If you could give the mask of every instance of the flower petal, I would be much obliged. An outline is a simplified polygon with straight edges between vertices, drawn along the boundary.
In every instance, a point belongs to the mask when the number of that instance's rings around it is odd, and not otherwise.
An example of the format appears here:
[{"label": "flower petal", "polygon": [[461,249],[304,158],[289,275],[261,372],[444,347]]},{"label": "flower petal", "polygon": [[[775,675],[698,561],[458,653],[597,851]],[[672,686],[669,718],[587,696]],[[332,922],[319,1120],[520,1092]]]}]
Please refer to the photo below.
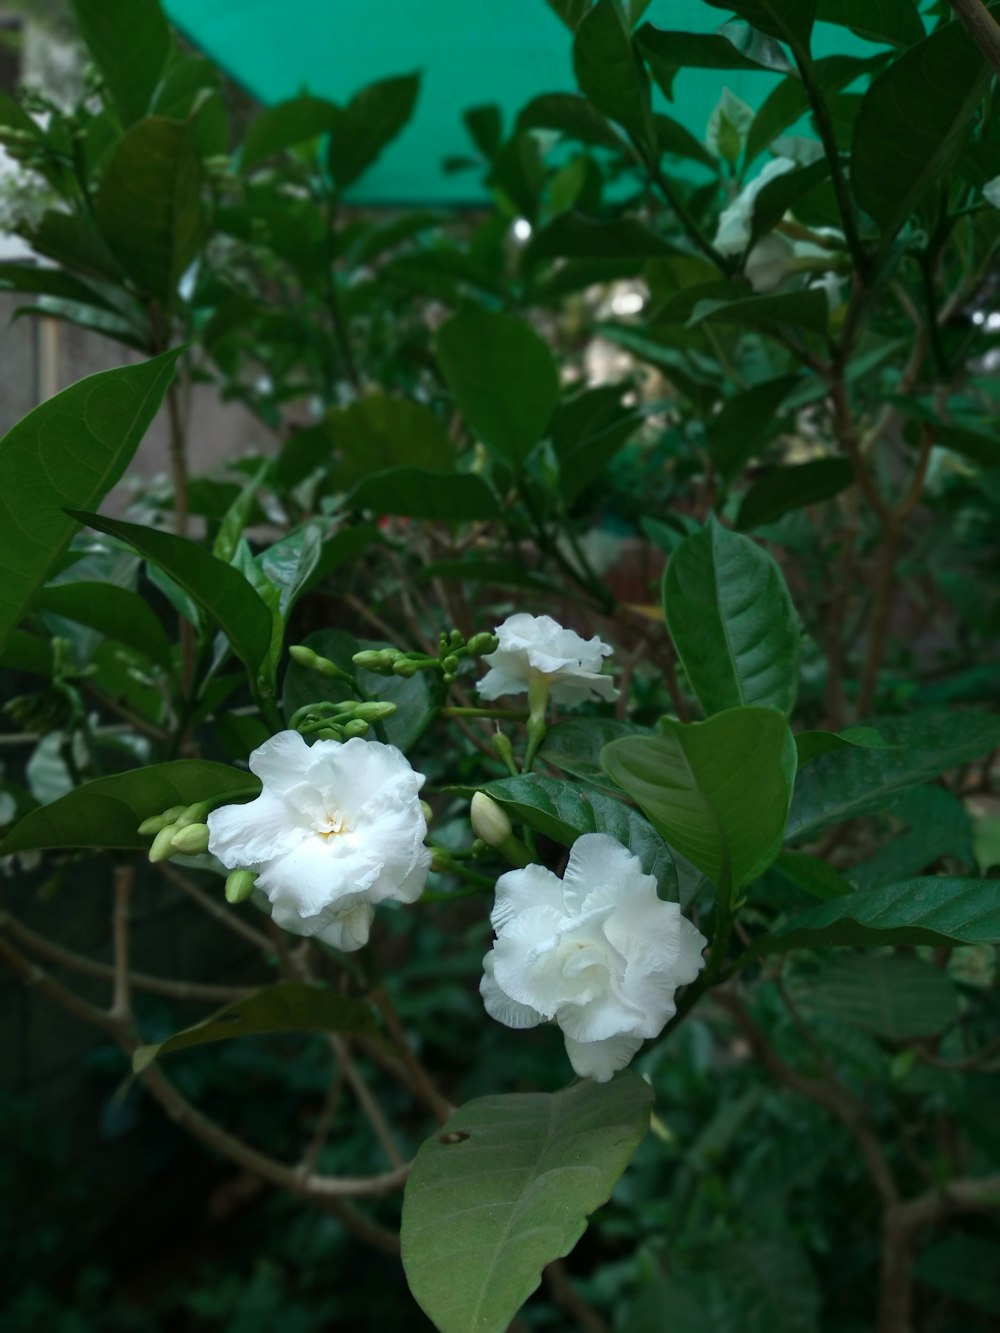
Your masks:
[{"label": "flower petal", "polygon": [[286,793],[302,783],[312,761],[312,752],[300,733],[293,730],[285,730],[274,735],[252,752],[249,758],[250,771],[259,777],[265,788],[276,794]]},{"label": "flower petal", "polygon": [[544,1021],[544,1016],[530,1006],[515,1001],[502,990],[495,980],[493,961],[494,962],[492,949],[483,960],[484,973],[479,987],[488,1015],[509,1027],[518,1029],[536,1026]]},{"label": "flower petal", "polygon": [[314,834],[286,856],[269,862],[259,873],[257,884],[266,891],[272,904],[274,919],[286,929],[285,920],[294,917],[307,919],[319,916],[325,908],[346,898],[365,893],[376,879],[381,867],[371,848],[362,843],[349,846],[345,837],[326,839]]},{"label": "flower petal", "polygon": [[347,910],[335,914],[329,922],[316,932],[316,937],[331,946],[346,952],[354,951],[362,947],[368,942],[371,926],[374,916],[374,909],[367,901],[363,900]]},{"label": "flower petal", "polygon": [[602,833],[583,834],[573,843],[563,879],[563,894],[567,912],[575,914],[605,904],[613,904],[617,907],[622,898],[637,886],[650,887],[655,897],[656,883],[654,878],[645,874],[640,859],[610,835]]},{"label": "flower petal", "polygon": [[608,1082],[616,1072],[627,1066],[642,1044],[642,1039],[625,1033],[602,1041],[588,1042],[578,1042],[566,1036],[565,1041],[566,1051],[575,1072],[579,1077],[589,1077],[598,1082]]},{"label": "flower petal", "polygon": [[222,806],[208,815],[209,849],[228,869],[250,867],[289,854],[312,832],[295,810],[290,808],[283,798],[265,787],[260,796],[247,804]]},{"label": "flower petal", "polygon": [[520,913],[543,905],[559,915],[563,915],[563,884],[553,872],[542,866],[532,864],[523,868],[506,872],[498,878],[495,889],[495,902],[491,917],[493,928],[499,934]]}]

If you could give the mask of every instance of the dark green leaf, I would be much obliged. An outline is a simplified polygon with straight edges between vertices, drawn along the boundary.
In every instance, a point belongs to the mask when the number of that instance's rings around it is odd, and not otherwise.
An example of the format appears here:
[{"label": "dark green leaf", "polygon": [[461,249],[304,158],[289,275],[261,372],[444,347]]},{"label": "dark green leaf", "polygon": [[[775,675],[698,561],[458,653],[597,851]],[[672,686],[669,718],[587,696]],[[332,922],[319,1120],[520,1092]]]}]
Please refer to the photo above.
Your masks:
[{"label": "dark green leaf", "polygon": [[503,119],[500,107],[493,103],[468,108],[463,114],[462,118],[468,132],[480,153],[488,160],[492,159],[503,141]]},{"label": "dark green leaf", "polygon": [[861,207],[871,215],[888,239],[902,225],[925,193],[950,170],[967,139],[967,129],[989,81],[989,69],[978,48],[958,21],[947,23],[909,49],[874,80],[862,100],[855,122],[851,155],[851,181]]},{"label": "dark green leaf", "polygon": [[531,327],[515,317],[469,307],[447,321],[438,330],[436,346],[441,369],[470,427],[511,465],[518,466],[544,434],[560,394],[556,363],[547,345]]},{"label": "dark green leaf", "polygon": [[617,739],[644,733],[636,725],[611,719],[596,718],[572,719],[558,723],[548,729],[539,756],[547,763],[586,781],[605,786],[609,785],[607,776],[601,766],[600,757],[604,746]]},{"label": "dark green leaf", "polygon": [[736,13],[756,30],[790,44],[801,51],[808,51],[810,36],[816,12],[816,0],[706,0],[713,7]]},{"label": "dark green leaf", "polygon": [[100,291],[77,278],[71,273],[40,265],[8,262],[0,264],[0,290],[31,293],[54,297],[75,303],[113,310],[112,305]]},{"label": "dark green leaf", "polygon": [[66,795],[26,816],[12,829],[2,844],[3,855],[22,851],[73,848],[104,848],[141,849],[149,847],[150,839],[137,834],[139,823],[175,805],[186,805],[224,795],[254,795],[261,785],[253,775],[218,763],[202,760],[180,760],[124,772],[83,784]]},{"label": "dark green leaf", "polygon": [[90,376],[43,403],[12,428],[0,444],[0,596],[0,644],[13,629],[75,529],[63,507],[95,507],[121,477],[172,380],[178,352],[174,351],[143,363]]},{"label": "dark green leaf", "polygon": [[580,89],[592,104],[642,142],[649,142],[652,137],[650,91],[645,71],[633,45],[631,33],[616,0],[599,0],[576,28],[573,50],[573,65]]},{"label": "dark green leaf", "polygon": [[267,108],[253,121],[248,130],[239,157],[240,170],[247,172],[274,155],[333,131],[343,116],[341,108],[329,101],[306,94]]},{"label": "dark green leaf", "polygon": [[97,200],[97,217],[102,235],[121,266],[141,290],[168,305],[175,300],[179,280],[195,256],[204,236],[205,217],[201,198],[202,178],[200,161],[189,122],[149,116],[128,130],[116,147],[101,179]]},{"label": "dark green leaf", "polygon": [[748,460],[760,454],[780,420],[779,410],[785,398],[802,382],[799,376],[788,375],[765,381],[726,399],[717,415],[706,422],[710,453],[725,478],[733,477]]},{"label": "dark green leaf", "polygon": [[824,458],[793,466],[775,469],[753,485],[742,499],[736,523],[738,530],[748,531],[772,522],[788,512],[831,498],[853,483],[853,469],[846,458]]},{"label": "dark green leaf", "polygon": [[690,684],[707,715],[748,704],[770,706],[790,715],[797,694],[800,641],[797,618],[780,569],[771,556],[750,539],[725,529],[712,518],[703,530],[684,539],[668,563],[664,581],[664,606],[668,626]]},{"label": "dark green leaf", "polygon": [[601,752],[601,766],[638,804],[666,839],[717,885],[735,891],[764,871],[780,850],[795,774],[795,748],[791,733],[781,714],[769,708],[747,707],[719,713],[704,723],[684,724],[662,719],[660,736],[616,739]]},{"label": "dark green leaf", "polygon": [[533,264],[544,258],[636,258],[642,260],[675,253],[675,247],[634,217],[624,217],[608,220],[594,219],[578,213],[570,212],[561,215],[535,233],[526,248],[525,263]]},{"label": "dark green leaf", "polygon": [[606,1201],[647,1130],[653,1093],[638,1075],[627,1071],[605,1085],[584,1080],[557,1094],[517,1094],[479,1098],[464,1105],[419,1150],[405,1189],[402,1224],[403,1264],[413,1297],[442,1333],[504,1333],[518,1309],[538,1285],[544,1265],[570,1252],[585,1230],[587,1216]]},{"label": "dark green leaf", "polygon": [[649,64],[656,82],[667,97],[672,99],[674,78],[681,68],[688,68],[759,71],[764,67],[742,52],[723,35],[695,33],[661,29],[646,23],[636,34],[638,46]]},{"label": "dark green leaf", "polygon": [[[818,1014],[858,1027],[896,1042],[931,1035],[948,1025],[958,1014],[956,989],[945,971],[915,956],[848,955],[833,956],[825,961],[818,972],[793,976],[790,989],[806,1014]],[[861,895],[854,895],[824,907],[812,909],[810,915],[855,907]]]},{"label": "dark green leaf", "polygon": [[932,784],[912,789],[892,805],[888,813],[906,826],[905,830],[883,842],[867,860],[853,866],[846,872],[859,890],[869,890],[933,870],[940,859],[947,856],[970,868],[974,864],[972,820],[964,802],[951,792],[938,785]]},{"label": "dark green leaf", "polygon": [[799,775],[788,823],[788,840],[806,840],[830,825],[885,809],[896,794],[984,754],[1000,744],[1000,716],[978,711],[927,710],[907,718],[878,719],[876,728],[887,748],[877,749],[853,745],[820,755]]},{"label": "dark green leaf", "polygon": [[850,894],[854,891],[851,883],[835,868],[819,858],[806,854],[786,850],[780,853],[773,865],[772,869],[815,897],[824,900],[841,897]]},{"label": "dark green leaf", "polygon": [[173,666],[170,643],[160,621],[147,602],[136,593],[110,583],[80,581],[64,583],[43,588],[35,598],[34,605],[38,610],[51,613],[87,626],[112,639],[129,647],[168,670]]},{"label": "dark green leaf", "polygon": [[416,402],[380,394],[371,394],[342,409],[333,409],[327,415],[325,427],[330,443],[341,455],[347,474],[353,479],[399,466],[430,471],[449,471],[454,465],[455,450],[444,426],[429,409]]},{"label": "dark green leaf", "polygon": [[662,113],[656,113],[653,118],[657,145],[660,152],[696,161],[713,170],[717,169],[717,160],[708,148],[679,122]]},{"label": "dark green leaf", "polygon": [[374,1009],[364,1001],[346,997],[316,986],[299,983],[281,983],[269,986],[227,1006],[204,1020],[157,1043],[138,1047],[133,1056],[133,1071],[139,1074],[161,1056],[194,1046],[241,1037],[275,1033],[300,1032],[330,1032],[378,1039],[380,1033]]},{"label": "dark green leaf", "polygon": [[339,188],[344,189],[365,172],[377,159],[388,142],[397,137],[411,117],[420,88],[420,74],[412,74],[381,80],[361,90],[344,109],[331,135],[328,153],[330,169]]},{"label": "dark green leaf", "polygon": [[556,13],[571,32],[575,31],[583,17],[588,13],[591,7],[592,0],[545,0],[546,4]]},{"label": "dark green leaf", "polygon": [[668,847],[653,827],[637,812],[613,797],[559,779],[528,774],[490,782],[483,790],[507,811],[513,820],[525,823],[542,835],[568,847],[580,836],[594,832],[609,834],[640,859],[646,872],[656,877],[662,897],[673,900],[678,897],[677,876]]},{"label": "dark green leaf", "polygon": [[878,731],[870,727],[856,727],[846,729],[840,733],[812,730],[801,732],[795,736],[799,769],[818,755],[846,747],[859,746],[880,749],[886,748],[886,743]]},{"label": "dark green leaf", "polygon": [[740,298],[735,300],[703,300],[698,302],[688,322],[689,328],[706,320],[768,331],[781,326],[805,329],[820,333],[826,333],[829,319],[829,303],[825,292],[817,287],[802,290]]},{"label": "dark green leaf", "polygon": [[73,0],[79,31],[112,97],[126,128],[143,116],[149,107],[171,46],[170,34],[158,0]]},{"label": "dark green leaf", "polygon": [[621,137],[609,122],[586,98],[574,93],[550,93],[537,96],[518,113],[517,130],[544,129],[557,131],[567,137],[590,145],[618,149],[625,147]]},{"label": "dark green leaf", "polygon": [[216,558],[194,542],[157,529],[74,510],[72,515],[81,522],[125,541],[168,574],[223,630],[235,652],[254,676],[268,657],[272,632],[271,613],[256,591],[238,570]]},{"label": "dark green leaf", "polygon": [[922,39],[924,32],[917,6],[910,0],[818,0],[817,19],[849,28],[858,35],[870,41],[899,46],[910,46]]},{"label": "dark green leaf", "polygon": [[492,518],[498,514],[499,506],[494,494],[480,477],[469,473],[440,472],[408,467],[395,467],[366,477],[355,487],[350,496],[351,507],[358,511],[372,511],[378,514],[394,514],[440,522],[468,522]]},{"label": "dark green leaf", "polygon": [[960,1307],[971,1307],[1000,1317],[1000,1244],[970,1231],[957,1231],[932,1242],[919,1253],[913,1271],[918,1283],[950,1299]]}]

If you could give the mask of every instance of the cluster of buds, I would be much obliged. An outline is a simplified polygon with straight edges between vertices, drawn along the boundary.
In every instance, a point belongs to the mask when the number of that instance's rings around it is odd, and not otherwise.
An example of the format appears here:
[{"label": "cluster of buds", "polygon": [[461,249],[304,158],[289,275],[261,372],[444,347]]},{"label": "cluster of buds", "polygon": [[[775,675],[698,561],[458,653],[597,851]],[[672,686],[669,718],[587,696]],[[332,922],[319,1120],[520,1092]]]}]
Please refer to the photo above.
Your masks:
[{"label": "cluster of buds", "polygon": [[149,817],[139,825],[138,832],[141,836],[153,836],[153,841],[148,854],[150,862],[155,863],[169,859],[175,854],[198,855],[208,850],[209,832],[206,817],[217,801],[204,801],[185,806],[179,805],[170,807],[161,814]]},{"label": "cluster of buds", "polygon": [[57,684],[33,694],[21,695],[12,698],[4,704],[3,711],[23,730],[42,735],[61,730],[69,723],[75,711],[72,698],[67,689]]},{"label": "cluster of buds", "polygon": [[419,671],[430,670],[440,671],[445,684],[450,684],[457,675],[462,659],[485,655],[496,651],[498,644],[497,636],[488,632],[477,633],[468,639],[457,629],[440,634],[438,656],[434,657],[421,653],[408,653],[394,648],[367,650],[355,654],[352,660],[356,667],[379,675],[411,677]]},{"label": "cluster of buds", "polygon": [[306,705],[296,711],[291,720],[290,726],[305,736],[341,741],[365,735],[371,725],[381,722],[396,712],[396,705],[390,702],[344,700],[340,702],[321,701]]}]

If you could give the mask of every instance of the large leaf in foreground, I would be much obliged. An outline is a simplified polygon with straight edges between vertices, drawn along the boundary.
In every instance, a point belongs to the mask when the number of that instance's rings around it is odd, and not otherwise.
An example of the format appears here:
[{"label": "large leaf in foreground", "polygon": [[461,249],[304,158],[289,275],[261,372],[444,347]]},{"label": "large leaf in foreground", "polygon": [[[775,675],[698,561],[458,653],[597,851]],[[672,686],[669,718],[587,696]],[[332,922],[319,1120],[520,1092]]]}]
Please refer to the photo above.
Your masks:
[{"label": "large leaf in foreground", "polygon": [[755,957],[797,948],[821,948],[835,946],[949,946],[957,944],[1000,944],[1000,882],[993,880],[925,876],[841,897],[805,911],[781,929],[755,940],[746,957]]},{"label": "large leaf in foreground", "polygon": [[186,805],[220,795],[255,795],[261,784],[252,774],[215,762],[203,760],[180,760],[119,773],[83,784],[61,798],[28,814],[12,829],[0,847],[0,853],[63,848],[146,848],[150,840],[136,833],[140,822],[174,805]]},{"label": "large leaf in foreground", "polygon": [[919,784],[969,760],[989,752],[1000,743],[1000,716],[976,710],[963,712],[935,708],[904,718],[878,719],[875,725],[885,748],[868,748],[854,744],[818,755],[799,775],[788,821],[788,840],[808,839],[832,824],[884,809],[898,792]]},{"label": "large leaf in foreground", "polygon": [[402,1260],[413,1296],[442,1333],[504,1333],[517,1310],[537,1287],[544,1265],[569,1253],[585,1230],[587,1216],[606,1201],[647,1130],[653,1094],[636,1073],[625,1072],[606,1085],[584,1080],[556,1094],[517,1094],[479,1098],[464,1105],[418,1152],[405,1191],[402,1221]]},{"label": "large leaf in foreground", "polygon": [[254,674],[267,659],[271,643],[272,616],[261,597],[240,571],[218,559],[194,542],[151,527],[110,519],[93,513],[75,512],[74,517],[94,528],[125,541],[170,576],[223,630],[237,655]]},{"label": "large leaf in foreground", "polygon": [[149,361],[89,376],[34,409],[0,441],[0,644],[13,629],[77,525],[63,508],[95,508],[121,477],[173,378],[176,350]]},{"label": "large leaf in foreground", "polygon": [[602,832],[614,838],[640,859],[644,870],[656,878],[663,897],[676,900],[678,894],[677,877],[669,849],[660,835],[638,812],[611,796],[554,778],[528,774],[490,782],[483,790],[501,805],[513,820],[524,822],[537,832],[567,847],[585,833]]},{"label": "large leaf in foreground", "polygon": [[722,527],[713,519],[700,531],[684,539],[669,561],[664,580],[664,606],[668,626],[691,685],[707,715],[743,705],[771,706],[789,715],[797,693],[800,641],[797,619],[782,573],[774,559],[751,539]]},{"label": "large leaf in foreground", "polygon": [[761,873],[780,850],[795,772],[796,756],[793,738],[784,718],[773,709],[750,707],[727,710],[703,723],[681,724],[665,718],[661,724],[662,734],[650,737],[628,737],[611,742],[600,755],[603,768],[639,805],[657,829],[718,887],[735,890]]},{"label": "large leaf in foreground", "polygon": [[36,609],[56,615],[89,627],[101,634],[133,649],[169,671],[172,664],[170,643],[159,619],[146,600],[134,591],[108,583],[80,580],[43,588],[34,601]]},{"label": "large leaf in foreground", "polygon": [[329,1032],[378,1037],[379,1029],[373,1009],[363,1001],[349,998],[315,986],[298,983],[284,983],[270,986],[225,1007],[201,1022],[181,1031],[158,1043],[138,1047],[133,1056],[133,1070],[139,1073],[162,1055],[195,1046],[245,1036],[284,1032]]}]

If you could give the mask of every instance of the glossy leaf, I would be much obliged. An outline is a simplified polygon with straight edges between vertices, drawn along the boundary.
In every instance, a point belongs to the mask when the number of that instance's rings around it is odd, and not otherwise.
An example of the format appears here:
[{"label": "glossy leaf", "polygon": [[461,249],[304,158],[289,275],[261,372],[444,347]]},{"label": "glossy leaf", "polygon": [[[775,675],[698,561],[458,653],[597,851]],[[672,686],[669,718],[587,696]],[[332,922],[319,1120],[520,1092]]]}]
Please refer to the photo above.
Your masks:
[{"label": "glossy leaf", "polygon": [[513,820],[525,823],[540,834],[568,847],[580,836],[593,832],[606,833],[618,841],[640,859],[646,872],[656,877],[662,897],[677,900],[677,878],[668,847],[656,830],[637,812],[613,797],[587,789],[577,784],[532,774],[489,782],[483,790],[504,808]]},{"label": "glossy leaf", "polygon": [[202,241],[205,222],[201,196],[202,182],[201,164],[189,122],[149,116],[133,126],[118,143],[102,176],[97,195],[97,218],[103,238],[123,268],[141,290],[168,305],[175,299],[179,280],[195,256]]},{"label": "glossy leaf", "polygon": [[742,531],[749,531],[775,521],[787,513],[833,497],[851,485],[854,479],[853,469],[846,458],[824,458],[797,465],[775,469],[756,482],[743,497],[735,525]]},{"label": "glossy leaf", "polygon": [[172,667],[171,647],[162,624],[145,599],[129,589],[105,582],[94,582],[81,580],[50,586],[41,590],[33,601],[36,608],[92,628],[107,637],[123,644],[168,670]]},{"label": "glossy leaf", "polygon": [[830,864],[815,856],[786,850],[780,853],[774,862],[773,870],[816,898],[823,900],[845,896],[854,893],[853,885]]},{"label": "glossy leaf", "polygon": [[663,836],[717,885],[735,891],[764,871],[780,850],[795,774],[795,747],[784,717],[770,708],[748,707],[721,712],[704,723],[684,724],[663,718],[660,735],[615,740],[601,752],[604,771],[632,797]]},{"label": "glossy leaf", "polygon": [[[958,1015],[956,989],[945,971],[920,958],[900,955],[885,957],[872,954],[849,954],[830,957],[816,973],[793,975],[790,990],[806,1014],[816,1014],[861,1028],[893,1041],[902,1041],[934,1034],[946,1026]],[[853,904],[857,896],[840,901]]]},{"label": "glossy leaf", "polygon": [[248,129],[239,157],[240,171],[249,171],[276,154],[311,140],[331,131],[337,126],[343,114],[341,108],[332,102],[306,94],[299,96],[266,108],[257,116]]},{"label": "glossy leaf", "polygon": [[714,7],[736,13],[756,30],[790,44],[801,51],[808,51],[809,40],[817,8],[817,0],[705,0]]},{"label": "glossy leaf", "polygon": [[127,127],[144,115],[148,108],[171,48],[170,34],[158,0],[72,0],[80,33],[113,99],[123,123]]},{"label": "glossy leaf", "polygon": [[23,851],[74,848],[144,849],[150,845],[150,839],[136,833],[139,823],[175,805],[185,805],[218,796],[255,795],[261,785],[252,774],[207,760],[180,760],[119,773],[83,784],[61,798],[29,814],[12,829],[0,847],[3,855]]},{"label": "glossy leaf", "polygon": [[973,822],[965,802],[952,792],[933,782],[910,790],[892,804],[886,813],[906,827],[882,843],[862,862],[852,865],[846,873],[859,890],[866,891],[934,870],[942,858],[947,857],[970,869],[975,863],[973,848]]},{"label": "glossy leaf", "polygon": [[819,755],[800,773],[788,822],[788,840],[806,840],[833,824],[885,809],[899,793],[984,754],[1000,744],[1000,716],[976,710],[963,711],[927,710],[906,718],[886,718],[877,720],[877,730],[886,747],[878,749],[852,745]]},{"label": "glossy leaf", "polygon": [[402,1223],[402,1258],[411,1293],[441,1333],[504,1333],[519,1308],[538,1285],[544,1265],[569,1253],[585,1230],[587,1216],[605,1202],[646,1132],[653,1093],[638,1075],[627,1071],[605,1085],[583,1080],[556,1094],[524,1093],[479,1098],[465,1104],[419,1149],[405,1190]]},{"label": "glossy leaf", "polygon": [[726,529],[713,519],[700,531],[684,539],[667,564],[663,593],[667,624],[691,686],[707,715],[748,704],[770,706],[790,715],[798,689],[800,638],[797,619],[781,570],[771,556],[750,539]]},{"label": "glossy leaf", "polygon": [[393,514],[441,522],[468,522],[496,517],[499,511],[498,500],[480,476],[469,473],[439,472],[413,467],[400,466],[366,476],[351,492],[350,502],[353,509],[381,514]]},{"label": "glossy leaf", "polygon": [[574,69],[580,89],[592,104],[642,142],[651,138],[651,107],[648,80],[632,42],[632,36],[616,0],[599,0],[576,28],[573,50]]},{"label": "glossy leaf", "polygon": [[121,477],[155,414],[174,375],[177,352],[169,352],[153,360],[89,376],[39,406],[12,428],[0,445],[0,644],[20,620],[37,588],[41,585],[76,527],[63,508],[97,506]]},{"label": "glossy leaf", "polygon": [[716,33],[698,33],[661,29],[646,23],[637,33],[636,38],[640,50],[647,61],[657,83],[666,96],[672,98],[674,78],[681,68],[760,71],[763,67],[756,61],[742,52],[723,35]]},{"label": "glossy leaf", "polygon": [[896,46],[910,46],[924,38],[924,31],[917,8],[910,0],[818,0],[817,19],[846,27],[867,40]]},{"label": "glossy leaf", "polygon": [[356,94],[342,112],[331,134],[328,151],[329,166],[339,189],[347,188],[376,161],[386,144],[398,136],[412,116],[420,88],[420,74],[411,74],[389,78],[369,85]]},{"label": "glossy leaf", "polygon": [[277,1033],[302,1032],[319,1032],[379,1038],[380,1033],[374,1009],[364,1001],[347,997],[317,986],[300,983],[282,983],[269,986],[241,1000],[233,1002],[204,1020],[157,1043],[138,1047],[133,1054],[133,1071],[138,1074],[161,1056],[192,1047],[241,1037]]},{"label": "glossy leaf", "polygon": [[688,322],[689,328],[707,320],[768,331],[784,325],[821,333],[826,332],[829,320],[829,305],[825,292],[817,288],[807,288],[802,290],[724,300],[705,299],[696,305]]},{"label": "glossy leaf", "polygon": [[272,631],[271,613],[249,582],[237,569],[213,556],[196,543],[161,530],[74,510],[74,517],[94,528],[123,540],[164,571],[215,621],[226,635],[234,651],[252,673],[256,673],[268,657]]},{"label": "glossy leaf", "polygon": [[609,778],[601,766],[600,757],[604,746],[622,737],[648,733],[634,724],[607,718],[570,719],[557,723],[548,729],[539,756],[547,763],[586,781],[607,786]]},{"label": "glossy leaf", "polygon": [[950,170],[967,139],[967,130],[989,81],[989,69],[982,55],[959,21],[947,23],[906,51],[874,80],[863,98],[854,125],[850,173],[858,202],[889,237],[901,226],[927,191]]},{"label": "glossy leaf", "polygon": [[560,393],[556,364],[548,346],[529,325],[512,316],[469,307],[445,322],[438,331],[436,344],[438,358],[444,375],[469,426],[511,466],[519,466],[545,432]]},{"label": "glossy leaf", "polygon": [[886,748],[886,743],[880,732],[874,728],[861,726],[845,729],[839,733],[813,730],[797,733],[795,737],[799,769],[818,755],[846,747],[856,746],[880,749]]}]

